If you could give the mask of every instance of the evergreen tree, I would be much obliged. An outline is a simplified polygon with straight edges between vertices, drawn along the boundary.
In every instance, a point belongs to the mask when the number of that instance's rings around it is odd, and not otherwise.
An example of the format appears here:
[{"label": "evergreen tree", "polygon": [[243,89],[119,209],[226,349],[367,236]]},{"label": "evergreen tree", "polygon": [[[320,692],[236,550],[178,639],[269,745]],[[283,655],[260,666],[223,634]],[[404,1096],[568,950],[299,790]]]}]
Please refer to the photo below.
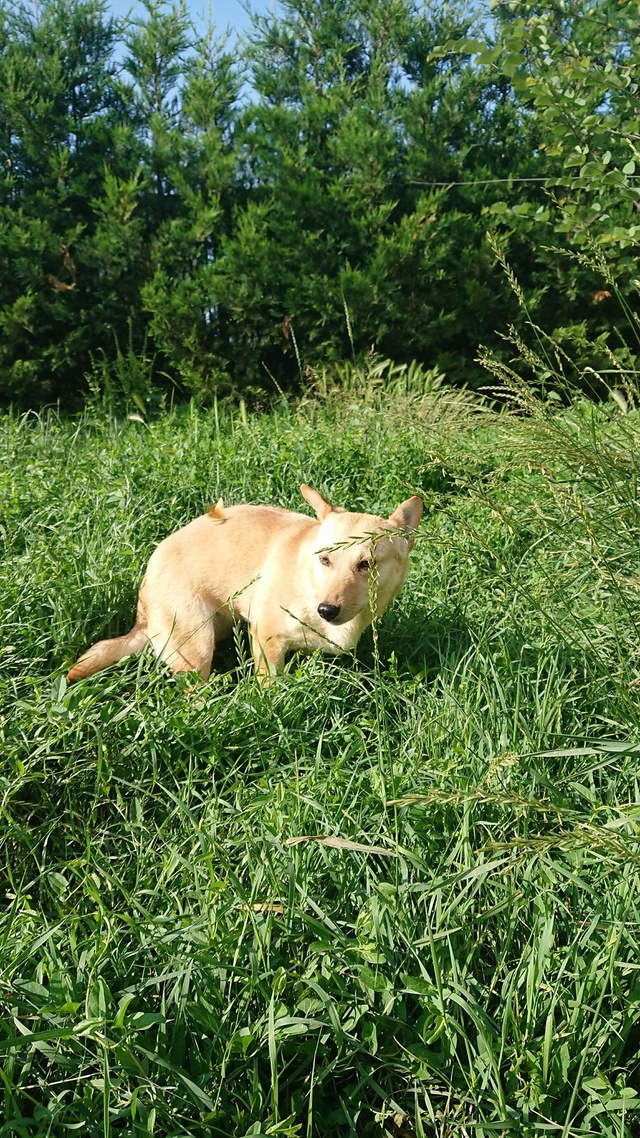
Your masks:
[{"label": "evergreen tree", "polygon": [[487,194],[466,195],[432,184],[504,174],[509,164],[527,163],[528,141],[514,101],[467,63],[429,64],[429,53],[444,36],[467,34],[470,21],[461,9],[419,10],[405,0],[286,0],[279,15],[258,18],[251,44],[252,75],[257,98],[244,117],[242,136],[249,193],[232,234],[225,238],[216,276],[218,296],[243,332],[246,371],[259,379],[259,364],[277,371],[286,352],[295,371],[297,350],[309,361],[375,349],[400,361],[416,357],[429,364],[444,364],[454,378],[467,378],[480,332],[491,333],[509,298],[507,285],[497,276],[491,291],[485,288],[489,259],[481,216]]},{"label": "evergreen tree", "polygon": [[[231,226],[236,183],[236,157],[234,151],[234,120],[241,77],[224,40],[217,41],[211,31],[197,40],[183,65],[179,100],[167,82],[165,98],[168,102],[142,118],[152,124],[149,159],[156,198],[149,245],[150,273],[140,293],[155,347],[161,352],[165,364],[185,390],[206,396],[218,387],[228,389],[230,360],[224,329],[224,320],[211,285],[221,237]],[[146,85],[139,71],[129,65],[141,89]],[[158,52],[151,52],[151,59],[157,59]],[[140,50],[145,42],[135,40]]]},{"label": "evergreen tree", "polygon": [[220,220],[231,217],[233,110],[238,85],[230,57],[209,37],[198,43],[183,7],[147,2],[145,14],[124,31],[125,62],[116,67],[114,54],[121,29],[106,14],[106,0],[45,0],[35,12],[23,7],[2,9],[0,81],[0,385],[3,400],[31,406],[56,398],[71,404],[85,393],[84,375],[125,351],[132,357],[144,352],[149,333],[163,385],[169,377],[205,393],[221,377],[219,321],[207,284]]},{"label": "evergreen tree", "polygon": [[110,59],[116,33],[114,22],[106,16],[106,0],[47,0],[39,10],[15,7],[1,9],[3,50],[0,56],[0,253],[0,372],[4,396],[34,403],[65,393],[63,385],[77,382],[77,371],[89,364],[90,333],[83,317],[89,274],[78,250],[91,224],[91,200],[100,189],[114,103],[114,69]]},{"label": "evergreen tree", "polygon": [[255,17],[246,53],[250,85],[241,59],[211,33],[197,37],[183,5],[145,0],[142,17],[120,26],[107,15],[106,0],[43,0],[37,9],[0,2],[0,398],[27,406],[58,398],[70,405],[86,391],[86,376],[126,357],[145,360],[146,377],[201,396],[268,384],[295,385],[305,367],[369,352],[441,367],[455,383],[483,375],[474,362],[480,340],[500,351],[500,330],[523,318],[485,232],[493,229],[528,296],[529,310],[548,328],[579,323],[583,337],[607,328],[611,281],[634,298],[638,190],[637,71],[640,23],[633,4],[596,0],[580,8],[562,1],[506,0],[476,22],[468,0],[419,7],[411,0],[283,0],[276,14]]}]

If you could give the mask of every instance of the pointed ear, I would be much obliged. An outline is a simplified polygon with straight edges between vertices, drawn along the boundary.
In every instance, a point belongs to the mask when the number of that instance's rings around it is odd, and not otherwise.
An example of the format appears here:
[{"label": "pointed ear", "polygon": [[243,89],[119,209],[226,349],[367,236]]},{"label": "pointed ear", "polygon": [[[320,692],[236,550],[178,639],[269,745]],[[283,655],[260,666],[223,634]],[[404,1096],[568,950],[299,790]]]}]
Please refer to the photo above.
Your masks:
[{"label": "pointed ear", "polygon": [[[412,530],[416,529],[420,521],[423,510],[423,502],[419,497],[413,496],[397,507],[388,520],[400,528]],[[409,545],[409,549],[413,549],[414,541],[413,536],[408,536],[407,539]]]},{"label": "pointed ear", "polygon": [[313,509],[320,521],[321,521],[330,513],[334,511],[334,507],[320,495],[321,494],[306,484],[302,484],[300,488],[303,497]]}]

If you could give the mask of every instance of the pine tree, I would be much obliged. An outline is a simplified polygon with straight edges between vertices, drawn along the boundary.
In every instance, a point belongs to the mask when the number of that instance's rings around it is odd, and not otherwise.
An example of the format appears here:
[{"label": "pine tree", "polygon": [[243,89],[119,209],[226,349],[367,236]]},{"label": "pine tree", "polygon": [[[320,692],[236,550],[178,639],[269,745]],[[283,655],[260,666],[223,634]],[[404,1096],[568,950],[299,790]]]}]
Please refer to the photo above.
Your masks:
[{"label": "pine tree", "polygon": [[[142,118],[152,124],[148,161],[156,200],[151,205],[152,226],[149,245],[150,273],[140,293],[153,340],[166,365],[184,390],[206,397],[217,388],[230,388],[228,348],[223,331],[224,319],[211,286],[222,234],[231,227],[236,183],[236,158],[234,152],[235,105],[242,80],[232,56],[212,30],[192,43],[189,57],[182,63],[179,98],[169,83],[178,76],[171,71],[172,62],[169,51],[165,49],[168,65],[157,90],[164,90],[163,99]],[[152,21],[143,28],[135,43],[141,56],[145,47],[143,36],[149,36],[152,45],[159,38],[152,26],[159,16],[152,12]],[[129,62],[129,66],[142,90],[149,82]],[[166,26],[166,16],[161,16],[167,32],[177,34],[178,23]],[[160,52],[153,49],[149,58],[156,60]]]},{"label": "pine tree", "polygon": [[261,363],[283,375],[282,358],[288,354],[290,379],[302,354],[303,362],[376,349],[384,355],[444,365],[454,378],[468,378],[480,334],[491,334],[511,302],[508,287],[498,275],[488,284],[493,259],[486,246],[482,213],[489,195],[433,184],[498,177],[527,160],[528,138],[517,108],[494,80],[483,76],[466,61],[431,63],[430,52],[444,37],[468,35],[470,19],[462,9],[418,10],[404,0],[286,0],[279,15],[257,19],[250,52],[256,99],[245,115],[241,130],[250,193],[216,268],[216,289],[221,302],[233,315],[243,349],[242,369],[259,379]]},{"label": "pine tree", "polygon": [[84,317],[89,273],[79,251],[91,226],[91,198],[100,188],[114,100],[112,50],[116,34],[114,22],[106,16],[106,0],[46,0],[35,12],[24,7],[2,9],[2,37],[5,45],[0,57],[0,251],[0,372],[4,398],[17,398],[23,405],[61,396],[77,381],[78,369],[88,366],[91,337]]}]

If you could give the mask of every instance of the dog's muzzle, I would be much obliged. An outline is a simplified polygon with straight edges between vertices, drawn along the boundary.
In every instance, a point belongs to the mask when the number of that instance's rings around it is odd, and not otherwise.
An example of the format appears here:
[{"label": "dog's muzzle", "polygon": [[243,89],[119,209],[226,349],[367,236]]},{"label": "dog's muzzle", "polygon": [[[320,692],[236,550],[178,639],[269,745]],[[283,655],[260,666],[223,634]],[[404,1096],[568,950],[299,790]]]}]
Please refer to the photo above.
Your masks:
[{"label": "dog's muzzle", "polygon": [[321,618],[329,622],[335,621],[339,614],[340,610],[340,606],[326,603],[322,603],[318,605],[317,611]]}]

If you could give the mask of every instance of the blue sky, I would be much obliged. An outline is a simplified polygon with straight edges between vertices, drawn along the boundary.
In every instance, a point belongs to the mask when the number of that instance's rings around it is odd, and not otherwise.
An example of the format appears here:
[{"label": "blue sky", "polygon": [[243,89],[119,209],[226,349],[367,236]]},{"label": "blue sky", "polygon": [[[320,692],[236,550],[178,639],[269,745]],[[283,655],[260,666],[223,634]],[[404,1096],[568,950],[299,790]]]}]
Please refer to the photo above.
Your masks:
[{"label": "blue sky", "polygon": [[[276,0],[186,0],[186,8],[196,27],[205,27],[212,21],[219,32],[229,29],[232,33],[239,34],[246,30],[250,25],[249,9],[260,12],[267,12],[275,6]],[[130,0],[111,0],[109,7],[115,16],[120,17],[131,11],[135,16],[137,10],[141,10],[141,5],[134,3]]]}]

